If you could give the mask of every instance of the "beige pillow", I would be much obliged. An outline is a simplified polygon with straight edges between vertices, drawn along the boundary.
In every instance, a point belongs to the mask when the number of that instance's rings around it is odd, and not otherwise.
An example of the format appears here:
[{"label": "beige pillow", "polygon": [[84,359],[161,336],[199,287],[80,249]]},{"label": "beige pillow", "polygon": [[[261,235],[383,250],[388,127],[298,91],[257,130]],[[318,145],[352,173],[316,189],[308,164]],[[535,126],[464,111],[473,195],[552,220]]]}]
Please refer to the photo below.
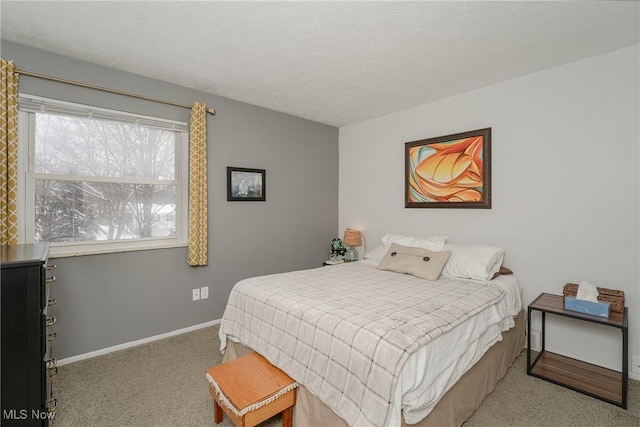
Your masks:
[{"label": "beige pillow", "polygon": [[389,250],[379,263],[378,269],[410,274],[414,276],[430,280],[437,280],[451,254],[451,251],[439,252],[435,252],[424,248],[403,246],[392,242]]}]

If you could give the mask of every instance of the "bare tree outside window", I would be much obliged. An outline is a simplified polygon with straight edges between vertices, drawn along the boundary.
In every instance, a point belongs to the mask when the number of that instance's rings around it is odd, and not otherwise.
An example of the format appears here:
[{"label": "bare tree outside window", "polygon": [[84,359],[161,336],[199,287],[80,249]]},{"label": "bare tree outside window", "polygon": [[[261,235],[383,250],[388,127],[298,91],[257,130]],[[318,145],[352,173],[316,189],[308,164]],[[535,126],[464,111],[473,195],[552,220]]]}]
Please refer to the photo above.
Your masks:
[{"label": "bare tree outside window", "polygon": [[35,179],[35,240],[53,242],[113,241],[176,236],[176,158],[177,146],[183,143],[181,132],[107,120],[42,113],[35,113],[35,139],[32,168]]}]

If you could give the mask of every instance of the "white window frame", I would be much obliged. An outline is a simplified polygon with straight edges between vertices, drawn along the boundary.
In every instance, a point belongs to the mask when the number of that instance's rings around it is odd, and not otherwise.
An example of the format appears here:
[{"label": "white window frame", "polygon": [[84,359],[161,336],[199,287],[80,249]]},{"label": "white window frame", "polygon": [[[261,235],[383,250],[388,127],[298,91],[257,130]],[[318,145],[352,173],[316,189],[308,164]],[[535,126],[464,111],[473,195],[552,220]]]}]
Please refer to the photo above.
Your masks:
[{"label": "white window frame", "polygon": [[[50,257],[62,257],[121,252],[167,248],[188,246],[188,160],[189,144],[187,123],[111,110],[24,94],[20,94],[20,99],[32,105],[27,111],[19,110],[18,134],[19,138],[18,157],[18,213],[19,241],[31,244],[35,239],[35,180],[45,175],[50,179],[52,174],[41,174],[33,172],[35,141],[35,112],[32,106],[39,102],[43,104],[42,111],[47,111],[47,107],[73,111],[71,115],[123,118],[122,122],[160,123],[184,133],[181,143],[177,144],[175,156],[176,161],[174,181],[169,183],[176,185],[176,236],[170,237],[129,239],[112,241],[64,242],[50,242]],[[80,181],[100,181],[100,177],[80,176],[76,178]],[[137,181],[133,179],[125,182]]]}]

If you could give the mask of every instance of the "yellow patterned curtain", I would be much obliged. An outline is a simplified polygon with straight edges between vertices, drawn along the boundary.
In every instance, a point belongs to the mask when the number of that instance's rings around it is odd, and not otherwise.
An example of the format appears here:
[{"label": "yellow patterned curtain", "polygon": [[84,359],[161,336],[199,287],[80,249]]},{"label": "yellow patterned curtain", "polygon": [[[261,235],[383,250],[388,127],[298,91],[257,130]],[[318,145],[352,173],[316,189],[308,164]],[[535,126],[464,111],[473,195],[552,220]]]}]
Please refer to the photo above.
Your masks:
[{"label": "yellow patterned curtain", "polygon": [[206,104],[199,102],[195,102],[192,107],[190,122],[190,152],[189,195],[189,235],[187,263],[191,266],[202,266],[207,265],[208,257],[208,212],[207,189],[207,158],[206,117]]},{"label": "yellow patterned curtain", "polygon": [[17,101],[18,76],[14,71],[14,66],[12,61],[1,59],[0,80],[0,136],[1,140],[0,153],[0,244],[14,244],[18,243],[17,210],[17,157],[18,139],[17,124],[18,120]]}]

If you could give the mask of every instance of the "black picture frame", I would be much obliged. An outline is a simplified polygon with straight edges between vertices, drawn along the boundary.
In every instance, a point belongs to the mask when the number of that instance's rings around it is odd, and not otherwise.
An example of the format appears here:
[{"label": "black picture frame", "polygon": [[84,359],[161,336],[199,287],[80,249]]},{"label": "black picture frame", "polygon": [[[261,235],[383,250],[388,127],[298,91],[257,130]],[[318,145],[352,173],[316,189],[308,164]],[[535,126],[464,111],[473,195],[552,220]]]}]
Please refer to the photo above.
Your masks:
[{"label": "black picture frame", "polygon": [[405,208],[470,208],[491,209],[491,127],[405,143]]},{"label": "black picture frame", "polygon": [[227,201],[266,201],[266,169],[258,169],[235,167],[227,167]]}]

